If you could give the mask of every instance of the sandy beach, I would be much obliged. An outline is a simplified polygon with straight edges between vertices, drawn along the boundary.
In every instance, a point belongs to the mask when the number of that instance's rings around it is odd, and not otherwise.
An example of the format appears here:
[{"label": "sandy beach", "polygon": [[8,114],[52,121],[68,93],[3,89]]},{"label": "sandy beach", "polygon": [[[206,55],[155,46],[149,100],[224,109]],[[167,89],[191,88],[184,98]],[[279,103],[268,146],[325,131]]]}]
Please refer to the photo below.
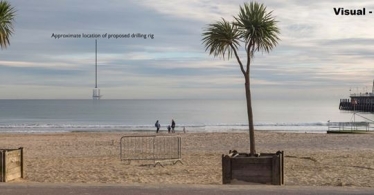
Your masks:
[{"label": "sandy beach", "polygon": [[[230,149],[235,149],[241,152],[249,152],[248,133],[177,133],[170,136],[180,136],[182,140],[182,158],[183,164],[178,163],[174,165],[165,162],[164,167],[158,166],[149,166],[149,161],[135,161],[128,165],[120,160],[120,138],[124,135],[154,135],[154,133],[117,133],[79,132],[75,133],[35,134],[0,134],[0,148],[15,148],[24,147],[25,178],[14,182],[70,183],[143,184],[222,184],[221,169],[221,154],[227,154]],[[275,152],[282,149],[285,153],[285,185],[312,186],[341,186],[374,187],[374,134],[339,135],[325,134],[287,133],[256,131],[256,138],[257,152]],[[158,135],[168,135],[163,132]]]}]

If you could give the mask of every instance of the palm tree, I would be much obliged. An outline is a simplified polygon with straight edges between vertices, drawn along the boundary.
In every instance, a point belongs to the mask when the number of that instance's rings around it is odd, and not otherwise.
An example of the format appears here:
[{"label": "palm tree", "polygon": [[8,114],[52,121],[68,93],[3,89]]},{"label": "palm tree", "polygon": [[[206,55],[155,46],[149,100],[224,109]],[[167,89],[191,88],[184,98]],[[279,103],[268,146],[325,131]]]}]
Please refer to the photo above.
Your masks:
[{"label": "palm tree", "polygon": [[9,38],[12,34],[13,32],[13,27],[12,23],[14,19],[15,13],[14,8],[6,1],[1,1],[0,4],[0,46],[2,49],[8,47],[6,46],[10,45]]},{"label": "palm tree", "polygon": [[[252,155],[256,154],[254,132],[253,114],[252,109],[250,83],[250,65],[256,51],[264,51],[268,53],[278,44],[279,37],[278,39],[279,30],[276,25],[277,21],[272,16],[272,12],[267,12],[265,6],[256,2],[249,3],[245,3],[243,7],[241,5],[238,17],[234,17],[235,21],[231,23],[222,18],[222,20],[212,24],[209,24],[207,29],[202,34],[203,38],[202,40],[207,52],[209,49],[209,54],[215,56],[213,57],[219,56],[231,58],[233,53],[234,54],[238,62],[245,79],[245,89],[247,104],[250,147],[250,154]],[[240,43],[244,43],[247,60],[245,68],[238,54]]]}]

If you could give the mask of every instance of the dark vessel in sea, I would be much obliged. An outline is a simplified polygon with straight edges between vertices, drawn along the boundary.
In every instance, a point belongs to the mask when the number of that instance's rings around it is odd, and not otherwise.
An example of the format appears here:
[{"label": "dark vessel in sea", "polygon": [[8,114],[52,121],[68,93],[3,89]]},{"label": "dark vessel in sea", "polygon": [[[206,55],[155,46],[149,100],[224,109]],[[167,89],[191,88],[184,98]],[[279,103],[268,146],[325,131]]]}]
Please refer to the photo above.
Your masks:
[{"label": "dark vessel in sea", "polygon": [[342,110],[348,110],[366,112],[374,112],[374,82],[373,80],[373,85],[372,92],[356,93],[354,93],[350,94],[350,99],[340,99],[339,109]]}]

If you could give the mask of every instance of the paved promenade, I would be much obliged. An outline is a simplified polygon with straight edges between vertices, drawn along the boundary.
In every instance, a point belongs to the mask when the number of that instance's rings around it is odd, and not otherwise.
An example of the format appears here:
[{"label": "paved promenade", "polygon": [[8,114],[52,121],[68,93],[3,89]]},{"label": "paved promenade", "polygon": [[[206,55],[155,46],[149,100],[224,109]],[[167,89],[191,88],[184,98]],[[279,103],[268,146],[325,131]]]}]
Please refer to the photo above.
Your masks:
[{"label": "paved promenade", "polygon": [[17,183],[0,183],[0,195],[70,195],[124,195],[176,195],[174,194],[183,195],[252,195],[271,195],[275,194],[280,195],[374,195],[374,188],[335,187],[289,186],[248,185],[142,185],[107,185],[63,184]]}]

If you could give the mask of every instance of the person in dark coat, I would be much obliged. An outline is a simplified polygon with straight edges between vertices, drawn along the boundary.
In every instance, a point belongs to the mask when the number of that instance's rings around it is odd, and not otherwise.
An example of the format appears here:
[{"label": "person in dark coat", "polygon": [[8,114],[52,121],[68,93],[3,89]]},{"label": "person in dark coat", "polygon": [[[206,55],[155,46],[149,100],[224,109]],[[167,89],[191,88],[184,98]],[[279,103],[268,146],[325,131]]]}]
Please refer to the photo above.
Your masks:
[{"label": "person in dark coat", "polygon": [[157,127],[156,133],[158,133],[161,126],[158,120],[157,120],[155,124],[156,129]]},{"label": "person in dark coat", "polygon": [[175,129],[174,131],[175,126],[175,122],[172,118],[171,126],[172,130],[172,133],[175,133]]}]

